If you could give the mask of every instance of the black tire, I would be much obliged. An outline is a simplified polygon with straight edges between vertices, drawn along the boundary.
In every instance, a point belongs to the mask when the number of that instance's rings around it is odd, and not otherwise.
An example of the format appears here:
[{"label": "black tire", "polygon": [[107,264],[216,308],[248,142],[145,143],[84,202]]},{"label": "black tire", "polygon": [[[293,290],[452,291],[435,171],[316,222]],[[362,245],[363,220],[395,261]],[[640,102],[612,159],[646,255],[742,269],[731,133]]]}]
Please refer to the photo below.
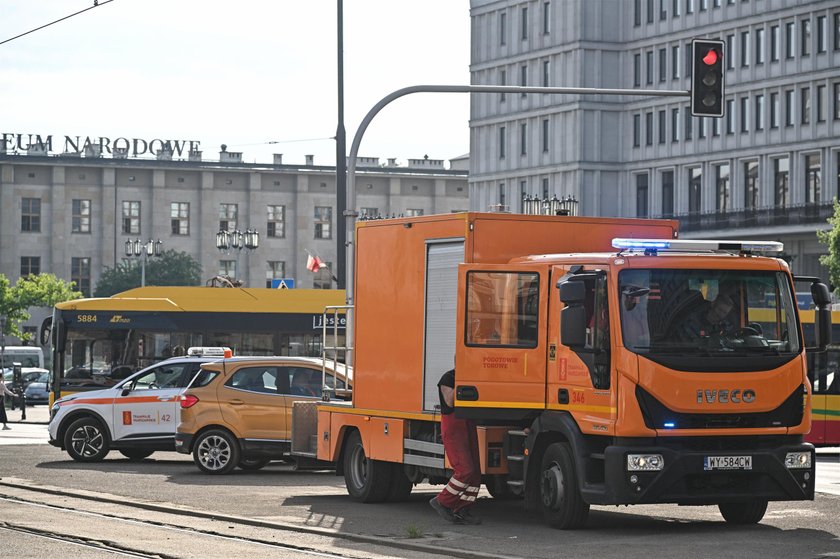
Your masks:
[{"label": "black tire", "polygon": [[747,524],[755,524],[761,521],[766,511],[768,505],[768,501],[763,499],[756,499],[745,502],[729,503],[720,503],[718,506],[721,514],[727,523],[744,525]]},{"label": "black tire", "polygon": [[561,530],[581,528],[586,524],[590,505],[583,500],[578,486],[577,477],[571,452],[569,445],[565,443],[554,443],[549,445],[542,457],[539,482],[540,504],[545,522],[550,526]]},{"label": "black tire", "polygon": [[238,441],[230,432],[220,429],[211,429],[200,434],[195,442],[193,453],[194,461],[201,471],[208,474],[221,475],[231,472],[240,462],[240,451]]},{"label": "black tire", "polygon": [[344,450],[344,475],[346,487],[351,498],[359,502],[368,503],[382,502],[389,495],[392,475],[392,468],[390,463],[382,461],[370,459],[366,457],[359,431],[354,431],[348,436]]},{"label": "black tire", "polygon": [[244,457],[240,459],[238,466],[240,469],[248,471],[254,471],[259,470],[266,466],[271,460],[268,458],[250,458]]},{"label": "black tire", "polygon": [[154,450],[138,449],[120,449],[119,452],[131,461],[141,461],[146,458],[153,454]]},{"label": "black tire", "polygon": [[400,463],[390,463],[391,467],[391,480],[388,493],[386,500],[389,502],[402,502],[408,500],[413,488],[413,483],[406,474],[404,465]]},{"label": "black tire", "polygon": [[487,490],[494,499],[499,500],[510,500],[523,498],[523,494],[517,494],[507,483],[507,475],[485,475],[482,480]]},{"label": "black tire", "polygon": [[91,417],[84,417],[72,422],[64,434],[64,447],[73,460],[81,462],[98,462],[104,459],[110,451],[110,440],[107,432],[99,421]]}]

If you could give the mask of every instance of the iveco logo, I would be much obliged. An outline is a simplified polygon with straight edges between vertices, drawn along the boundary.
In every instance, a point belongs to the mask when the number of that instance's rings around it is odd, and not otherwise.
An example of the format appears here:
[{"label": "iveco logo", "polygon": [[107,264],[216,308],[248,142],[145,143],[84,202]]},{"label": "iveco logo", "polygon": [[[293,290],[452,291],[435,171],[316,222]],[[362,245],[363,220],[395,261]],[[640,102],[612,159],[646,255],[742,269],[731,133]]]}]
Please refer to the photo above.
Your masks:
[{"label": "iveco logo", "polygon": [[750,403],[754,401],[756,397],[756,392],[752,389],[735,389],[731,390],[721,389],[708,389],[704,390],[697,390],[697,404],[707,403],[710,404],[715,402],[722,403]]}]

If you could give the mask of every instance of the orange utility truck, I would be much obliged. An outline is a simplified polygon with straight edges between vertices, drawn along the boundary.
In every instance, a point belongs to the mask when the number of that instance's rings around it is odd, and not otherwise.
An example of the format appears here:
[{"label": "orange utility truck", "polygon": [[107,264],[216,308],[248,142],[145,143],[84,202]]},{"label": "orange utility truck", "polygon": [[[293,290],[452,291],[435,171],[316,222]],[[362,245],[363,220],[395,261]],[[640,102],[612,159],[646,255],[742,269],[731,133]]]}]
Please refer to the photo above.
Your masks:
[{"label": "orange utility truck", "polygon": [[[811,500],[814,496],[814,448],[802,440],[810,426],[810,389],[791,273],[784,261],[756,254],[781,250],[781,244],[726,241],[677,241],[677,221],[471,213],[360,222],[356,230],[354,387],[351,400],[295,404],[292,452],[334,463],[352,498],[365,502],[405,499],[419,481],[446,482],[447,464],[440,435],[437,381],[456,362],[456,415],[478,421],[483,481],[493,497],[522,497],[527,510],[540,510],[548,524],[562,529],[584,525],[590,505],[661,503],[717,505],[726,521],[738,523],[758,523],[771,500]],[[812,282],[821,339],[827,335],[827,286]]]}]

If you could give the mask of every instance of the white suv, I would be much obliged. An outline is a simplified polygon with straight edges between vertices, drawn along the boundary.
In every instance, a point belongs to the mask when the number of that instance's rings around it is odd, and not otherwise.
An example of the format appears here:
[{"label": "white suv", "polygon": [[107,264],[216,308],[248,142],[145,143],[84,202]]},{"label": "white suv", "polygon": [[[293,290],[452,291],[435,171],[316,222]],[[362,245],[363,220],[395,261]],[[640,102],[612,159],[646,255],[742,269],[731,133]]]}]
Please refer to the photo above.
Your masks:
[{"label": "white suv", "polygon": [[201,364],[215,361],[230,354],[230,349],[224,348],[220,351],[209,351],[217,348],[191,348],[192,356],[172,358],[143,369],[110,388],[76,393],[59,399],[54,403],[48,428],[50,444],[67,451],[74,460],[85,462],[101,461],[113,448],[131,460],[142,460],[156,451],[175,451],[174,438],[180,415],[179,396],[198,371]]}]

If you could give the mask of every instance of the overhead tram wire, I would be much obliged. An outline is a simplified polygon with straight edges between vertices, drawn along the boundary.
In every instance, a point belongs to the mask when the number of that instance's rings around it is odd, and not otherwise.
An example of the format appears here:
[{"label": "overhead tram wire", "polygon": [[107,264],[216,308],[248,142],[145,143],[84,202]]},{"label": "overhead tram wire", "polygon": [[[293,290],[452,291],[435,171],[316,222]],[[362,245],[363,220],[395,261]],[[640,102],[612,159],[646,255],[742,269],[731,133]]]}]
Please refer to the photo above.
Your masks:
[{"label": "overhead tram wire", "polygon": [[65,20],[93,9],[104,5],[114,1],[115,0],[102,0],[104,1],[94,0],[93,6],[84,9],[59,19],[36,28],[5,40],[0,41],[0,45],[2,45],[17,39]]}]

